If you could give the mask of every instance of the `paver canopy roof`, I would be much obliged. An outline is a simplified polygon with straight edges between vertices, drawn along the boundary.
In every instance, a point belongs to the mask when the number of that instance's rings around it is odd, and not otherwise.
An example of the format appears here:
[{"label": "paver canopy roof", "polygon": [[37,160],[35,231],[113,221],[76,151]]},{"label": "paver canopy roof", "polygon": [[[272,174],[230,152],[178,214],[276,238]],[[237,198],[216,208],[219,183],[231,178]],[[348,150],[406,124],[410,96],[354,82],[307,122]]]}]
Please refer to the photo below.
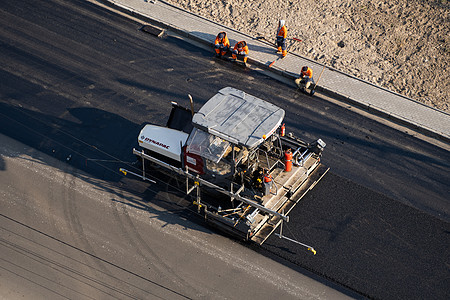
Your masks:
[{"label": "paver canopy roof", "polygon": [[222,89],[207,102],[193,117],[192,123],[196,127],[238,145],[243,145],[248,148],[252,148],[259,145],[263,140],[263,135],[268,137],[280,126],[285,114],[284,110],[268,102],[231,87],[227,87]]}]

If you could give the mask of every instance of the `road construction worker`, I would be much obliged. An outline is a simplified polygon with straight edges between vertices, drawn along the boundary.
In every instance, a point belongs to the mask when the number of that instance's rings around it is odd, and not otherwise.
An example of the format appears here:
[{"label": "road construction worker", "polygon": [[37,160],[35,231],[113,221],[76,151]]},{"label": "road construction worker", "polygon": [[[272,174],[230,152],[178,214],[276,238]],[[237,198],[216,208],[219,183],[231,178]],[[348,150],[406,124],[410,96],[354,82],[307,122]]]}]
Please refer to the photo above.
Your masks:
[{"label": "road construction worker", "polygon": [[235,62],[238,57],[243,59],[244,63],[246,64],[248,57],[249,50],[247,45],[245,41],[241,41],[237,43],[236,44],[232,52],[232,57]]},{"label": "road construction worker", "polygon": [[287,54],[287,48],[286,44],[287,34],[287,29],[285,25],[285,20],[280,20],[279,22],[279,26],[278,26],[276,39],[277,49],[277,53],[281,53],[284,58]]},{"label": "road construction worker", "polygon": [[226,32],[220,32],[217,36],[215,40],[215,48],[216,56],[219,57],[226,55],[226,54],[230,49],[230,43],[228,38],[226,34]]},{"label": "road construction worker", "polygon": [[264,181],[263,179],[264,185],[263,192],[265,196],[270,194],[270,192],[272,188],[272,174],[271,176],[269,170],[265,169],[263,172],[264,174]]},{"label": "road construction worker", "polygon": [[312,69],[307,66],[303,66],[301,70],[299,78],[296,79],[295,82],[299,88],[303,88],[308,89],[311,87],[311,84],[314,84],[313,76],[313,72]]}]

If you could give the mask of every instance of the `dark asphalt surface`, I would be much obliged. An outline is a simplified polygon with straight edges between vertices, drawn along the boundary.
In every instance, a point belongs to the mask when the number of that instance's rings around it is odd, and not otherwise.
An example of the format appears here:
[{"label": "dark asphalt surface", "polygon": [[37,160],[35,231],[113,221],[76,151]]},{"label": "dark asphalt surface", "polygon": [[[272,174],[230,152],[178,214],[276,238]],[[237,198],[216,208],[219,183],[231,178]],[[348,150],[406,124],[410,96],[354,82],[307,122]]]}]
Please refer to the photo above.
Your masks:
[{"label": "dark asphalt surface", "polygon": [[232,86],[274,103],[285,109],[287,129],[308,140],[321,138],[328,144],[322,160],[332,170],[316,188],[307,195],[292,213],[290,222],[285,229],[285,234],[313,246],[318,252],[316,256],[293,244],[272,236],[260,251],[295,268],[299,266],[357,291],[366,296],[377,298],[422,298],[445,299],[450,297],[450,239],[449,212],[450,152],[355,113],[352,108],[346,109],[318,97],[305,96],[259,73],[213,59],[212,54],[171,36],[162,40],[139,31],[139,25],[84,1],[3,1],[0,5],[0,98],[0,132],[68,163],[98,178],[124,185],[125,189],[140,191],[144,189],[144,201],[150,201],[154,195],[165,188],[163,183],[147,187],[144,183],[124,183],[118,171],[119,167],[133,168],[134,157],[130,154],[138,133],[144,123],[164,124],[170,110],[170,100],[188,106],[187,93],[192,94],[197,109],[221,87]]},{"label": "dark asphalt surface", "polygon": [[317,253],[314,257],[302,247],[293,247],[292,243],[272,236],[262,248],[280,256],[293,263],[301,262],[301,266],[325,277],[361,292],[369,297],[388,299],[446,299],[449,294],[449,257],[450,225],[371,190],[331,173],[326,176],[305,198],[295,210],[295,216],[283,229],[284,235],[314,246]]}]

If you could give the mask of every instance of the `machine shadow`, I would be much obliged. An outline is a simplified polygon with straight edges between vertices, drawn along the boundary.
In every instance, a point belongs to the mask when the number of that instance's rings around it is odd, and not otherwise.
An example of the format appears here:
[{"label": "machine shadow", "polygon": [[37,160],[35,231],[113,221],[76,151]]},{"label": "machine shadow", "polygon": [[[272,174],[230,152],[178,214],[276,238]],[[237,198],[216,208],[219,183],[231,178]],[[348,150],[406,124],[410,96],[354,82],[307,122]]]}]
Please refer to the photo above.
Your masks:
[{"label": "machine shadow", "polygon": [[[0,111],[9,118],[0,119],[0,133],[24,144],[34,150],[24,150],[20,155],[26,155],[30,162],[48,165],[64,172],[69,172],[73,176],[91,185],[96,189],[113,195],[111,201],[118,202],[136,209],[147,211],[166,224],[179,224],[185,227],[193,225],[190,229],[210,233],[207,227],[198,225],[202,224],[203,219],[197,216],[191,206],[192,202],[183,192],[184,187],[175,179],[156,170],[149,170],[147,176],[155,180],[158,184],[149,184],[129,175],[125,177],[118,169],[124,167],[137,173],[141,172],[138,161],[131,151],[133,147],[137,146],[137,137],[143,125],[134,123],[116,114],[95,108],[78,108],[68,109],[68,114],[63,118],[56,117],[19,107],[6,104],[0,104]],[[6,165],[4,159],[0,157],[0,170],[6,170]],[[41,152],[57,160],[57,161],[43,157]],[[193,224],[184,220],[189,219]]]}]

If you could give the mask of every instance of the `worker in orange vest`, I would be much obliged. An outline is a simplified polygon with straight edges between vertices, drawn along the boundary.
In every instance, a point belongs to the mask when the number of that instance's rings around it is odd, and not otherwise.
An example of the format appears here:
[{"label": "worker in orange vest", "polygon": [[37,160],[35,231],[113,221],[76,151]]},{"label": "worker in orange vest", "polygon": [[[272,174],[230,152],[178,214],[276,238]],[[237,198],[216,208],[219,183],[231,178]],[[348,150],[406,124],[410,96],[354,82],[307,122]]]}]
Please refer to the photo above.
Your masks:
[{"label": "worker in orange vest", "polygon": [[224,32],[220,32],[216,37],[215,42],[215,49],[216,55],[217,57],[221,57],[225,55],[229,51],[230,47],[230,43],[228,38],[226,34],[226,32],[222,31]]},{"label": "worker in orange vest", "polygon": [[313,85],[314,83],[313,77],[313,73],[312,69],[307,66],[303,66],[301,70],[299,78],[296,79],[295,82],[299,88],[309,89],[312,83]]},{"label": "worker in orange vest", "polygon": [[241,41],[237,43],[236,44],[232,52],[232,57],[234,61],[236,61],[238,57],[243,59],[245,65],[246,63],[248,58],[249,50],[246,42],[245,41]]},{"label": "worker in orange vest", "polygon": [[269,170],[266,169],[263,171],[264,175],[264,179],[263,192],[264,196],[269,195],[272,188],[273,183],[272,180],[272,174],[271,176]]},{"label": "worker in orange vest", "polygon": [[286,37],[287,39],[287,29],[285,25],[285,20],[280,20],[279,22],[279,26],[278,26],[276,39],[277,49],[277,53],[281,53],[283,58],[284,57],[287,55]]}]

